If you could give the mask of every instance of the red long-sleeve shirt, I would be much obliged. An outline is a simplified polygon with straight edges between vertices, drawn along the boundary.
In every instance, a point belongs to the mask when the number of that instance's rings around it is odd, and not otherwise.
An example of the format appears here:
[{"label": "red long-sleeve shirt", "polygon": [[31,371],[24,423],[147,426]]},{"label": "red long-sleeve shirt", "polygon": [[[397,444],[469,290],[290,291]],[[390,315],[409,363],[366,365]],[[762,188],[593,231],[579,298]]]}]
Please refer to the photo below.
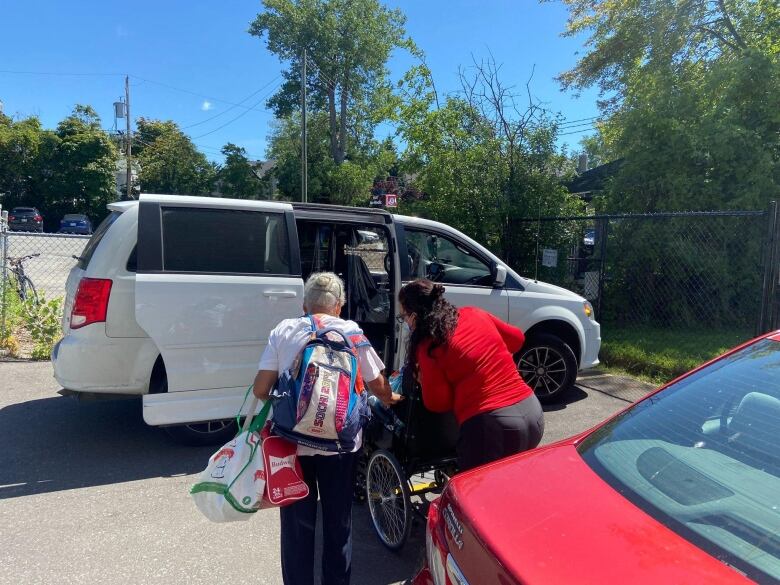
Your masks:
[{"label": "red long-sleeve shirt", "polygon": [[454,332],[448,343],[433,350],[432,356],[427,355],[430,341],[423,341],[418,348],[417,357],[424,404],[430,410],[436,412],[453,411],[460,425],[472,416],[514,404],[529,396],[533,390],[521,379],[512,356],[524,345],[524,335],[521,330],[504,322],[483,310],[473,307],[459,308],[459,320]]}]

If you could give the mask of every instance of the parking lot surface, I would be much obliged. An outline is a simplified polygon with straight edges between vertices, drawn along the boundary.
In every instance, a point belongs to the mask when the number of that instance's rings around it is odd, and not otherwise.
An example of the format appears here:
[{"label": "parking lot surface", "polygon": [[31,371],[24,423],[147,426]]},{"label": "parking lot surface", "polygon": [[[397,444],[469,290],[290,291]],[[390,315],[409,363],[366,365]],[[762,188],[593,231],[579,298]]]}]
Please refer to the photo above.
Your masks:
[{"label": "parking lot surface", "polygon": [[[222,525],[211,524],[198,513],[187,492],[214,449],[182,447],[171,442],[162,430],[148,427],[142,422],[140,400],[85,402],[59,396],[49,363],[0,362],[0,549],[3,558],[0,584],[191,584],[280,584],[278,511],[262,510],[247,522]],[[401,584],[415,572],[424,550],[424,529],[422,523],[414,525],[411,539],[399,555],[385,550],[375,537],[365,505],[354,506],[353,584],[360,585]],[[627,401],[587,388],[575,388],[564,403],[546,407],[546,444],[585,429],[627,405]]]}]

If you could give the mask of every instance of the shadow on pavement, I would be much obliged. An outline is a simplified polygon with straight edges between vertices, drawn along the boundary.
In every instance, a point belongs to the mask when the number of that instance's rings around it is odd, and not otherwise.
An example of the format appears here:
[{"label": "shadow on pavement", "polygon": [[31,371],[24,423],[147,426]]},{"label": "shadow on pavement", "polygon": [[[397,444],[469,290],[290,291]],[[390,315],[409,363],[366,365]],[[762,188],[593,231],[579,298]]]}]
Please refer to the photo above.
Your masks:
[{"label": "shadow on pavement", "polygon": [[360,584],[367,583],[394,583],[411,578],[422,567],[425,551],[425,521],[417,517],[413,523],[410,536],[404,547],[399,552],[393,552],[384,547],[380,542],[374,531],[367,504],[354,504],[353,509],[353,560],[352,583]]},{"label": "shadow on pavement", "polygon": [[72,398],[54,397],[13,404],[0,410],[0,499],[86,487],[125,482],[154,477],[168,477],[199,472],[204,468],[214,447],[193,448],[177,445],[168,438],[164,431],[147,426],[142,420],[140,399],[81,403]]},{"label": "shadow on pavement", "polygon": [[560,397],[559,401],[542,405],[544,412],[551,412],[563,410],[569,405],[580,401],[588,397],[587,393],[577,386],[574,386]]}]

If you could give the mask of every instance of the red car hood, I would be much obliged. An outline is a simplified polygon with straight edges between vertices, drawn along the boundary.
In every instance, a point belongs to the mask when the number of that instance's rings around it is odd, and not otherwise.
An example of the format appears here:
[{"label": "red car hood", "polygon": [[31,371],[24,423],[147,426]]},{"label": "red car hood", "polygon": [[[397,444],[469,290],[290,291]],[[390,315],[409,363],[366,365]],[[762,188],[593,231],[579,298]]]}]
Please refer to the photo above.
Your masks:
[{"label": "red car hood", "polygon": [[587,466],[571,442],[526,453],[456,477],[450,483],[442,500],[443,506],[450,505],[457,526],[463,529],[460,539],[461,549],[452,538],[451,529],[445,531],[449,549],[469,583],[506,585],[513,580],[519,583],[537,584],[608,583],[655,584],[747,583],[745,577],[688,542],[632,504],[607,484]]}]

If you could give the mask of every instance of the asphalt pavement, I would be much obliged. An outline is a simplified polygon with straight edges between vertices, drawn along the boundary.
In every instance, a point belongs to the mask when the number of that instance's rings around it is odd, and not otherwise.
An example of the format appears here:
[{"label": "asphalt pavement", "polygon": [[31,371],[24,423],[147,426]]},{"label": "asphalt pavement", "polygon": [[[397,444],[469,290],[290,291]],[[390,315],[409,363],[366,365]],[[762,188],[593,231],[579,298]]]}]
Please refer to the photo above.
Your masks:
[{"label": "asphalt pavement", "polygon": [[[280,584],[279,524],[276,510],[263,510],[245,523],[214,525],[199,515],[187,492],[214,449],[182,447],[171,442],[162,430],[148,427],[142,422],[140,400],[81,402],[56,395],[58,388],[49,363],[0,362],[0,553],[2,560],[0,584],[180,584]],[[411,539],[398,555],[387,551],[375,537],[365,505],[354,506],[353,584],[358,585],[385,585],[403,583],[418,567],[424,551],[424,527],[420,521],[413,527]],[[577,387],[559,404],[547,406],[545,444],[580,432],[629,404],[626,399],[606,394],[593,388]]]}]

